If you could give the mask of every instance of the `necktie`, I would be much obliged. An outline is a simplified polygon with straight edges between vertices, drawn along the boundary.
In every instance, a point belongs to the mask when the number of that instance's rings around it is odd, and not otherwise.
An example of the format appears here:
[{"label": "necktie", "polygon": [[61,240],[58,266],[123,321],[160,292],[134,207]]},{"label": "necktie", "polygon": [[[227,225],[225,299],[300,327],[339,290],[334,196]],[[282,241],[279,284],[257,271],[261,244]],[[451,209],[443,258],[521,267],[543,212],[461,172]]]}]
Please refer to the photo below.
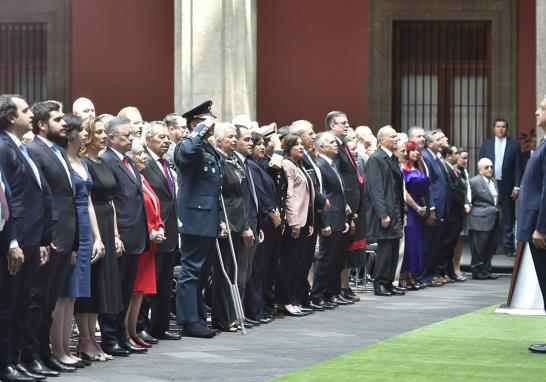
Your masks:
[{"label": "necktie", "polygon": [[333,161],[331,162],[331,166],[338,179],[338,180],[340,183],[342,190],[344,190],[344,184],[339,172],[336,167]]},{"label": "necktie", "polygon": [[54,144],[51,148],[52,150],[59,160],[64,168],[67,175],[69,182],[71,188],[72,186],[72,182],[68,166],[62,154],[61,149],[58,145]]},{"label": "necktie", "polygon": [[166,179],[167,185],[169,190],[173,195],[174,187],[174,183],[171,176],[168,165],[166,160],[160,157],[159,161],[162,165],[164,175]]},{"label": "necktie", "polygon": [[346,144],[343,143],[342,146],[349,159],[351,163],[354,168],[358,178],[358,182],[359,184],[363,184],[363,179],[359,172],[348,148]]},{"label": "necktie", "polygon": [[27,148],[25,144],[20,144],[19,148],[24,157],[31,168],[38,183],[41,189],[41,184],[40,175],[37,167],[33,161],[29,156]]},{"label": "necktie", "polygon": [[0,216],[2,220],[0,226],[3,226],[3,223],[9,219],[9,210],[7,200],[5,194],[5,186],[1,179],[0,182],[0,206],[1,210],[0,212]]},{"label": "necktie", "polygon": [[132,167],[129,162],[127,157],[125,155],[122,162],[125,166],[132,176],[136,178],[136,176]]}]

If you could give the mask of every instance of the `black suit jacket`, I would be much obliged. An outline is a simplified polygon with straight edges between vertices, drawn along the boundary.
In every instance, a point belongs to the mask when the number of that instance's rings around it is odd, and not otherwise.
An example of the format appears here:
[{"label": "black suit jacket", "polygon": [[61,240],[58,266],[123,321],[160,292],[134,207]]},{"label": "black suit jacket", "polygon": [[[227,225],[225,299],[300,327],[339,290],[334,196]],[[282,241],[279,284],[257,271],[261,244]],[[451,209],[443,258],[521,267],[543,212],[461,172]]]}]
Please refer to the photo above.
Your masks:
[{"label": "black suit jacket", "polygon": [[[394,155],[390,159],[384,150],[380,146],[375,153],[371,155],[367,162],[365,171],[366,175],[365,182],[366,194],[366,199],[364,203],[366,222],[367,239],[374,243],[379,240],[394,239],[398,239],[402,237],[403,227],[404,205],[403,190],[403,180],[399,165]],[[389,216],[391,221],[389,227],[385,229],[381,225],[381,217]]]},{"label": "black suit jacket", "polygon": [[321,228],[324,228],[330,226],[333,232],[340,232],[344,230],[346,221],[347,221],[345,211],[346,202],[342,186],[339,181],[338,178],[330,164],[324,159],[324,158],[319,157],[316,162],[321,172],[322,176],[323,188],[326,196],[330,203],[331,207],[329,210],[320,214]]},{"label": "black suit jacket", "polygon": [[51,242],[55,245],[57,252],[66,253],[73,251],[77,251],[79,244],[79,239],[78,218],[74,200],[75,192],[71,185],[74,185],[74,178],[72,169],[70,163],[63,150],[61,150],[64,159],[68,167],[70,175],[70,179],[64,167],[55,154],[40,137],[36,136],[30,145],[28,150],[31,157],[46,179],[51,193],[52,209],[52,238]]},{"label": "black suit jacket", "polygon": [[[176,198],[175,191],[171,192],[168,187],[166,178],[162,169],[152,157],[147,148],[145,150],[149,158],[147,165],[142,171],[142,175],[145,177],[160,200],[160,214],[164,224],[166,240],[156,246],[156,253],[174,252],[178,247],[178,224],[176,212]],[[174,187],[174,178],[173,180],[173,189]]]},{"label": "black suit jacket", "polygon": [[248,167],[240,158],[237,154],[233,154],[236,159],[239,163],[245,173],[245,178],[241,181],[242,190],[242,194],[246,216],[246,220],[250,228],[255,232],[257,232],[257,223],[258,207],[254,200],[252,189],[252,185],[250,179],[250,171]]},{"label": "black suit jacket", "polygon": [[345,185],[345,189],[344,191],[346,200],[350,207],[353,214],[359,211],[361,201],[360,198],[361,194],[360,185],[358,181],[358,176],[352,160],[347,154],[343,146],[336,137],[336,143],[338,147],[338,154],[334,161],[335,164],[343,179]]},{"label": "black suit jacket", "polygon": [[315,191],[315,195],[314,206],[315,211],[323,209],[325,205],[327,198],[320,191],[320,183],[318,177],[319,176],[316,172],[311,162],[311,161],[315,161],[316,166],[316,162],[310,153],[308,158],[305,154],[302,159],[303,165],[308,174],[312,180]]},{"label": "black suit jacket", "polygon": [[135,176],[132,175],[119,158],[116,153],[109,148],[107,148],[100,157],[111,166],[119,188],[114,196],[114,201],[119,235],[124,245],[126,254],[139,254],[148,249],[149,240],[143,194],[142,193],[142,181],[134,163],[130,158],[129,161]]},{"label": "black suit jacket", "polygon": [[51,207],[51,197],[47,181],[41,172],[39,182],[23,154],[10,137],[3,130],[0,134],[0,163],[11,189],[13,200],[13,207],[11,214],[14,226],[15,236],[21,248],[50,245],[51,241],[52,214]]},{"label": "black suit jacket", "polygon": [[[2,268],[3,265],[8,263],[5,260],[8,252],[11,241],[15,239],[15,235],[13,227],[13,220],[10,215],[10,217],[5,223],[3,228],[0,232],[0,273],[0,277],[6,273]],[[4,191],[9,211],[11,215],[13,210],[12,201],[12,197],[9,184],[5,175],[4,170],[0,167],[1,174],[1,178],[4,185]]]},{"label": "black suit jacket", "polygon": [[[502,168],[502,188],[499,192],[511,193],[514,187],[519,187],[521,182],[523,170],[520,145],[517,141],[507,136]],[[491,137],[484,141],[481,148],[480,147],[479,159],[484,158],[488,158],[495,164],[496,159],[495,156],[495,137]]]},{"label": "black suit jacket", "polygon": [[[224,213],[227,217],[231,230],[235,232],[242,232],[242,230],[249,227],[245,210],[242,193],[242,184],[232,163],[224,162],[222,169],[223,173],[222,184],[222,195],[226,209]],[[222,159],[226,158],[222,153]]]}]

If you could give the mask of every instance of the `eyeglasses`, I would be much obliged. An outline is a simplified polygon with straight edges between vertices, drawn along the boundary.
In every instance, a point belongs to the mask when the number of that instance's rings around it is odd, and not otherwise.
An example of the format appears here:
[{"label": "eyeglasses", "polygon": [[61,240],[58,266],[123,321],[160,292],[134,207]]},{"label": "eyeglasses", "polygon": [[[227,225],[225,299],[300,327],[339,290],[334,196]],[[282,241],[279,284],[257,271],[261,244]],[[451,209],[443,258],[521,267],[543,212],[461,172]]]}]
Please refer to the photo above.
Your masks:
[{"label": "eyeglasses", "polygon": [[487,165],[483,167],[486,169],[491,169],[494,167],[491,165]]},{"label": "eyeglasses", "polygon": [[349,123],[348,121],[336,121],[338,122],[334,122],[334,124],[340,124],[345,126],[350,124]]}]

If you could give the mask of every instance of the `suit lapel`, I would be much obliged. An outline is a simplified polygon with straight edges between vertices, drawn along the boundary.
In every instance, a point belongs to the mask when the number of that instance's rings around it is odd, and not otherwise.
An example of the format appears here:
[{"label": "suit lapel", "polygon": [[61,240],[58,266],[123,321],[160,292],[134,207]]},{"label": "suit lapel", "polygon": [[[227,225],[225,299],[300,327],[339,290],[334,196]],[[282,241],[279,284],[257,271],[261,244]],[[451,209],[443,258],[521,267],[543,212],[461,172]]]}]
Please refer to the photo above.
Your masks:
[{"label": "suit lapel", "polygon": [[495,205],[494,200],[494,198],[490,191],[488,186],[485,181],[484,177],[480,175],[479,177],[480,181],[485,193],[493,204],[494,205]]},{"label": "suit lapel", "polygon": [[[49,156],[51,160],[55,163],[62,174],[62,175],[69,183],[69,188],[71,183],[71,181],[68,177],[68,175],[63,165],[50,147],[38,137],[34,137],[34,142],[43,148],[47,156]],[[63,158],[67,158],[64,155]],[[67,161],[67,165],[68,167],[68,162]],[[69,168],[70,171],[70,166]]]},{"label": "suit lapel", "polygon": [[138,174],[136,170],[132,165],[130,160],[129,159],[129,163],[134,172],[134,177],[131,173],[126,167],[117,155],[109,148],[108,148],[105,153],[106,154],[110,156],[114,160],[116,164],[127,176],[132,182],[136,184],[139,189],[141,188],[141,184],[139,184],[138,178]]},{"label": "suit lapel", "polygon": [[162,169],[160,169],[157,163],[153,158],[148,149],[149,148],[145,148],[145,151],[150,159],[147,164],[156,175],[158,177],[162,180],[162,183],[164,187],[171,196],[172,196],[171,190],[169,189],[165,175]]},{"label": "suit lapel", "polygon": [[13,141],[6,133],[2,132],[0,136],[3,140],[7,142],[7,145],[11,147],[16,153],[16,154],[19,159],[26,167],[31,174],[32,179],[33,179],[40,188],[40,184],[33,170],[21,151],[16,145]]}]

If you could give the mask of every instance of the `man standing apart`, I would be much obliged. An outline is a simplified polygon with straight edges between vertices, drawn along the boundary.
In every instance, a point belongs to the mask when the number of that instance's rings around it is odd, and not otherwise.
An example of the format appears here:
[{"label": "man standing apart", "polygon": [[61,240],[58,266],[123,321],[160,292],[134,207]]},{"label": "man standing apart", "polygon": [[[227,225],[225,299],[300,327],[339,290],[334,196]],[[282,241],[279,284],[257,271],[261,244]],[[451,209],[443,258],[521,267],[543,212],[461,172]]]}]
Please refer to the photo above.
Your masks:
[{"label": "man standing apart", "polygon": [[[529,243],[529,245],[543,298],[546,306],[546,146],[542,140],[529,160],[521,184],[521,194],[519,200],[519,216],[517,230],[517,240]],[[546,133],[546,95],[544,97],[535,113],[537,119],[537,123]],[[546,344],[534,344],[529,347],[530,351],[538,353],[546,353]]]},{"label": "man standing apart", "polygon": [[472,207],[468,216],[469,235],[471,243],[471,250],[472,258],[471,263],[473,279],[484,280],[498,278],[490,273],[491,261],[495,251],[498,239],[499,223],[499,189],[493,176],[493,162],[487,158],[483,158],[478,161],[478,168],[479,174],[472,178],[470,182],[472,197],[471,203]]},{"label": "man standing apart", "polygon": [[366,164],[366,191],[365,210],[367,234],[367,239],[371,242],[378,242],[378,247],[374,270],[374,293],[379,296],[404,295],[404,291],[392,285],[395,277],[399,252],[399,246],[403,231],[404,211],[403,180],[398,160],[394,153],[397,148],[397,132],[390,126],[384,126],[378,132],[377,136],[379,147],[375,153],[371,155]]},{"label": "man standing apart", "polygon": [[182,115],[189,123],[192,133],[177,143],[175,150],[174,157],[177,168],[179,189],[177,197],[177,214],[182,223],[181,248],[182,252],[181,266],[176,293],[177,321],[183,328],[184,335],[193,337],[208,338],[215,336],[216,332],[206,327],[206,314],[200,287],[202,268],[208,257],[215,255],[215,244],[217,236],[225,236],[227,232],[226,224],[220,221],[221,209],[220,201],[222,178],[220,154],[206,141],[214,132],[213,114],[210,109],[213,101],[207,101]]},{"label": "man standing apart", "polygon": [[508,126],[508,122],[503,119],[496,119],[494,125],[494,132],[495,136],[484,141],[479,154],[479,159],[484,158],[488,158],[493,162],[494,168],[494,177],[498,185],[499,193],[499,202],[501,210],[502,228],[502,245],[505,253],[509,255],[514,254],[514,233],[515,211],[515,201],[518,197],[520,188],[519,187],[523,172],[520,145],[516,140],[507,136]]}]

